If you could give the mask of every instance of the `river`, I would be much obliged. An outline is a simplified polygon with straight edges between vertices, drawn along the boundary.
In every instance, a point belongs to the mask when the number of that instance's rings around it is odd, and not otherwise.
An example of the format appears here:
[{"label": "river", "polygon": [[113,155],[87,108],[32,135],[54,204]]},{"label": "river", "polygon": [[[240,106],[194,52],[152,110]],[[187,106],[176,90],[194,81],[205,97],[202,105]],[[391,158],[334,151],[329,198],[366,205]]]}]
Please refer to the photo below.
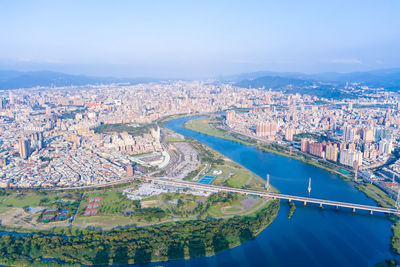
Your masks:
[{"label": "river", "polygon": [[[400,258],[390,251],[390,241],[392,234],[391,223],[385,215],[376,214],[371,216],[366,212],[358,212],[354,214],[348,209],[341,209],[337,211],[332,208],[321,209],[316,206],[305,206],[296,203],[296,210],[292,218],[288,219],[289,208],[287,203],[281,202],[281,208],[275,220],[261,233],[254,239],[235,248],[218,253],[214,256],[149,264],[148,266],[162,265],[169,266],[264,266],[373,266],[377,263],[389,258]],[[173,120],[167,123],[167,127],[185,136],[194,138],[216,150],[254,172],[262,177],[270,173],[270,183],[282,193],[307,196],[308,178],[312,177],[312,186],[311,197],[373,205],[376,205],[374,201],[368,198],[356,189],[353,184],[344,181],[337,176],[311,165],[285,157],[265,152],[234,142],[202,134],[183,128],[182,123],[194,118],[183,118]]]}]

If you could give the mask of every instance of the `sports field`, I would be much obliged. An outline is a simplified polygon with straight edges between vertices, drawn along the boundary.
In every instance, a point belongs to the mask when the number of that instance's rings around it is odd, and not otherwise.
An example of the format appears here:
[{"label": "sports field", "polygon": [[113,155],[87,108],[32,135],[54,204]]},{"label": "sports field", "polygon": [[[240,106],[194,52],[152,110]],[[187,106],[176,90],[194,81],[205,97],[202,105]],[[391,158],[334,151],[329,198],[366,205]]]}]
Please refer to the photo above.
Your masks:
[{"label": "sports field", "polygon": [[200,178],[199,183],[204,184],[208,184],[212,182],[215,178],[215,176],[205,175],[201,180]]}]

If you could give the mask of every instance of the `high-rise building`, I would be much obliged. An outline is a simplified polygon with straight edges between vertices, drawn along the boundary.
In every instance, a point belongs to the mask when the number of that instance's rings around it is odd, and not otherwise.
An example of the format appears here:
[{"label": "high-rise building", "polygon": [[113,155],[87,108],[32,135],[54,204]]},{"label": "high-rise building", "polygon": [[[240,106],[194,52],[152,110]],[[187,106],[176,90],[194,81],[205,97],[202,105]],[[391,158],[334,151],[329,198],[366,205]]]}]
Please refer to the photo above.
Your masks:
[{"label": "high-rise building", "polygon": [[293,136],[295,132],[296,131],[292,128],[286,128],[285,133],[285,139],[288,141],[293,141]]},{"label": "high-rise building", "polygon": [[348,125],[349,126],[345,126],[343,130],[344,138],[345,142],[347,142],[354,141],[355,139],[356,133],[356,129],[355,129],[352,127]]},{"label": "high-rise building", "polygon": [[324,143],[319,143],[316,142],[309,144],[309,153],[316,156],[320,157],[324,157]]},{"label": "high-rise building", "polygon": [[335,144],[328,144],[326,147],[326,151],[325,155],[327,160],[330,160],[336,162],[337,160],[339,150],[337,145]]},{"label": "high-rise building", "polygon": [[265,104],[270,104],[271,100],[271,98],[269,94],[266,94],[265,97],[265,102],[264,100]]},{"label": "high-rise building", "polygon": [[256,135],[259,136],[272,136],[276,134],[277,130],[277,124],[274,122],[265,122],[261,123],[258,123],[256,126]]},{"label": "high-rise building", "polygon": [[129,164],[126,168],[127,176],[132,177],[134,174],[134,169],[133,165]]},{"label": "high-rise building", "polygon": [[343,149],[345,150],[340,151],[340,163],[344,165],[352,167],[359,166],[362,164],[363,157],[362,152],[358,151],[351,150],[347,149]]},{"label": "high-rise building", "polygon": [[393,149],[393,145],[391,141],[390,142],[386,140],[381,140],[379,143],[379,148],[378,148],[380,152],[384,154],[388,154],[392,152]]},{"label": "high-rise building", "polygon": [[349,143],[348,145],[348,149],[351,150],[355,150],[356,148],[356,144],[354,143]]},{"label": "high-rise building", "polygon": [[364,128],[363,131],[363,141],[367,143],[371,143],[370,142],[374,141],[374,131],[372,129]]},{"label": "high-rise building", "polygon": [[309,147],[310,141],[307,139],[302,139],[301,142],[301,151],[303,152],[307,152],[309,151]]},{"label": "high-rise building", "polygon": [[31,141],[22,139],[20,140],[19,141],[19,153],[21,158],[25,159],[29,157],[30,153],[30,142]]},{"label": "high-rise building", "polygon": [[11,105],[15,104],[15,98],[13,93],[10,89],[9,94],[9,101]]},{"label": "high-rise building", "polygon": [[235,119],[235,115],[236,115],[234,110],[228,110],[226,113],[226,119],[229,123],[229,121],[233,121]]}]

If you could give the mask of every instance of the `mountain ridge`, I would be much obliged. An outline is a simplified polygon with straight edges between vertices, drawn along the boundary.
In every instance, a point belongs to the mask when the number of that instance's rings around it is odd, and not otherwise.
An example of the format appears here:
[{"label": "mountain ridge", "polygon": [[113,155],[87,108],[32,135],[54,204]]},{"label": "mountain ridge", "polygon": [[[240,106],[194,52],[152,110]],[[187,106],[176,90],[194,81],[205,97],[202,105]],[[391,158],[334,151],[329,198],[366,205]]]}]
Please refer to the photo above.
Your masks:
[{"label": "mountain ridge", "polygon": [[134,84],[158,81],[158,79],[141,77],[135,78],[126,78],[104,77],[89,76],[85,75],[68,74],[60,72],[46,71],[40,71],[24,72],[9,70],[0,70],[0,89],[4,90],[7,89],[30,88],[41,86],[49,87],[54,86],[80,86],[90,84],[124,83]]}]

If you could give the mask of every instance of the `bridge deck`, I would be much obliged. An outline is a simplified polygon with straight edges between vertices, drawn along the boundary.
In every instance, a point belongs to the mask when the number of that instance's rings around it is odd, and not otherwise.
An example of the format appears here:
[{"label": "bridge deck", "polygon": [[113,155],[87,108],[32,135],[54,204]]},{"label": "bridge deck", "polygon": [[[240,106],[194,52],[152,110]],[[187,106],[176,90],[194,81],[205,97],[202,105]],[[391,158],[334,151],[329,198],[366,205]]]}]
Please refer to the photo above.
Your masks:
[{"label": "bridge deck", "polygon": [[262,197],[266,197],[276,199],[283,199],[291,201],[300,201],[306,203],[313,203],[323,205],[327,205],[337,207],[342,207],[355,209],[364,210],[372,212],[382,212],[384,213],[400,215],[400,211],[396,209],[390,208],[386,208],[374,206],[352,203],[320,199],[305,197],[290,195],[281,194],[270,192],[266,192],[260,191],[235,188],[220,186],[205,184],[200,184],[195,182],[191,182],[179,180],[173,180],[166,178],[162,178],[146,177],[145,180],[162,184],[178,186],[191,188],[214,192],[233,192],[243,194],[247,194],[256,195]]}]

